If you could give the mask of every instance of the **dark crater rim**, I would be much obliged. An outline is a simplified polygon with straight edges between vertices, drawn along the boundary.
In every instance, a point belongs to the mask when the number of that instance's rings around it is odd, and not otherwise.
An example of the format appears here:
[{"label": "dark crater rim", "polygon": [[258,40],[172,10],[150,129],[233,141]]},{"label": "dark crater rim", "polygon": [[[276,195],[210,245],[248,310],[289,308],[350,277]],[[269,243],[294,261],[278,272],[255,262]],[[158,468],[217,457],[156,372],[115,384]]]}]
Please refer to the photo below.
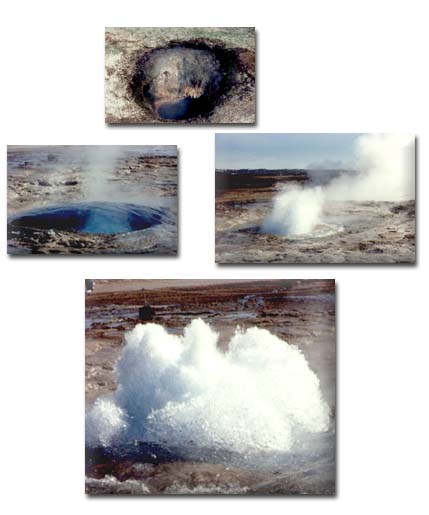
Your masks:
[{"label": "dark crater rim", "polygon": [[55,204],[32,209],[15,215],[8,220],[9,230],[25,229],[46,231],[50,230],[74,233],[97,234],[113,235],[139,231],[165,223],[172,223],[172,217],[167,209],[128,203],[121,203],[102,201],[91,201],[63,204]]},{"label": "dark crater rim", "polygon": [[[168,123],[194,121],[207,119],[212,113],[216,106],[225,101],[231,88],[237,83],[235,76],[237,72],[242,72],[246,71],[238,56],[242,48],[228,48],[221,40],[202,38],[195,38],[184,41],[174,39],[165,45],[153,48],[138,57],[135,62],[133,75],[129,83],[129,88],[131,95],[139,106],[152,114],[153,118]],[[169,118],[164,118],[158,114],[153,104],[153,100],[147,95],[148,85],[146,77],[145,68],[154,53],[172,49],[191,49],[209,51],[219,64],[219,71],[220,81],[215,92],[193,99],[185,96],[181,101],[193,102],[186,116]]]}]

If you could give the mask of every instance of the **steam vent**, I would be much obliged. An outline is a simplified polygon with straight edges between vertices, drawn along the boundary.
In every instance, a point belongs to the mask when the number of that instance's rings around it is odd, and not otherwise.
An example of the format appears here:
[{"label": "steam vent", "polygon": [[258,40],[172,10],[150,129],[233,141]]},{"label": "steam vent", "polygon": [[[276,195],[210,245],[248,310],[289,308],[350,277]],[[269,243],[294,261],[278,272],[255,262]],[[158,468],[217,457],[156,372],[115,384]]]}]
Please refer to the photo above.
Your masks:
[{"label": "steam vent", "polygon": [[153,50],[141,66],[141,82],[140,86],[142,95],[149,101],[158,117],[162,119],[177,120],[191,118],[208,113],[212,108],[222,80],[222,76],[220,64],[210,50],[179,47]]}]

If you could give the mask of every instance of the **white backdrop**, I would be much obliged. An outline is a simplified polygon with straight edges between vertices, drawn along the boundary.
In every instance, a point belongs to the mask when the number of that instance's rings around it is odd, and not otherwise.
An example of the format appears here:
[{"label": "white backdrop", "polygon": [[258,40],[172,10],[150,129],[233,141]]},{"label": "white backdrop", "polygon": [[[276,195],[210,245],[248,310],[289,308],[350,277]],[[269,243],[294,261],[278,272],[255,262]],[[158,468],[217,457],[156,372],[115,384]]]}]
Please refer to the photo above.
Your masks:
[{"label": "white backdrop", "polygon": [[[428,340],[427,331],[428,241],[424,224],[427,219],[428,62],[427,14],[424,1],[264,1],[162,1],[8,1],[2,3],[1,51],[2,77],[0,84],[3,165],[1,229],[2,233],[1,272],[2,314],[0,451],[1,503],[5,513],[41,512],[46,513],[141,513],[151,507],[159,512],[198,513],[202,508],[207,512],[270,509],[277,514],[292,509],[297,513],[343,513],[416,511],[427,502],[428,418]],[[339,400],[338,495],[336,499],[131,499],[87,499],[84,494],[83,416],[84,406],[84,311],[83,278],[333,278],[337,279]],[[311,132],[412,132],[418,135],[419,238],[417,266],[286,266],[218,267],[214,263],[214,131]],[[13,258],[6,257],[6,144],[178,144],[180,164],[180,257],[176,259],[135,257]],[[104,122],[104,26],[181,26],[257,26],[258,120],[257,127],[105,127]]]}]

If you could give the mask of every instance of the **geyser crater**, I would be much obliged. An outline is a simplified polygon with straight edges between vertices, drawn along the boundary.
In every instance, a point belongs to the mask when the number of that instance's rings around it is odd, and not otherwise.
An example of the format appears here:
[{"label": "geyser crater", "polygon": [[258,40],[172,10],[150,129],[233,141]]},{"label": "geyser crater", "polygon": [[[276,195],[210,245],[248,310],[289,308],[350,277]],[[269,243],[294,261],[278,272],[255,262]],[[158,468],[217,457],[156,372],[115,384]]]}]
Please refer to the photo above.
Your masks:
[{"label": "geyser crater", "polygon": [[344,226],[339,224],[320,222],[308,232],[296,233],[291,231],[271,229],[267,227],[262,219],[260,223],[248,224],[239,227],[236,231],[240,233],[257,234],[269,236],[270,235],[292,240],[315,239],[324,238],[344,231]]},{"label": "geyser crater", "polygon": [[111,234],[124,233],[142,230],[158,225],[169,220],[168,212],[164,209],[125,203],[103,202],[84,202],[43,207],[34,209],[15,216],[9,222],[13,228],[21,228],[101,234]]},{"label": "geyser crater", "polygon": [[227,50],[221,46],[197,40],[172,42],[167,46],[153,49],[139,57],[135,66],[135,71],[130,83],[130,89],[136,101],[141,107],[145,108],[149,105],[157,118],[168,121],[177,121],[208,116],[225,93],[229,90],[233,77],[232,71],[237,67],[235,52],[231,50]]}]

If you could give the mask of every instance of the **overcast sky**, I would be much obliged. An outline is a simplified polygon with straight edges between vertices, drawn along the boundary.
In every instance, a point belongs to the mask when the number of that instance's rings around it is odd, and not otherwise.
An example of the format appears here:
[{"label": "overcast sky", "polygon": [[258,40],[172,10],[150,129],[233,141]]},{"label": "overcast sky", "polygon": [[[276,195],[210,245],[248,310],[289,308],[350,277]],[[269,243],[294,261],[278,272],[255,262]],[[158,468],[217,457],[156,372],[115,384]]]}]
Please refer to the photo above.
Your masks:
[{"label": "overcast sky", "polygon": [[224,169],[251,168],[334,168],[349,167],[353,159],[354,144],[359,134],[292,134],[270,133],[227,133],[223,134],[216,134],[216,168]]}]

